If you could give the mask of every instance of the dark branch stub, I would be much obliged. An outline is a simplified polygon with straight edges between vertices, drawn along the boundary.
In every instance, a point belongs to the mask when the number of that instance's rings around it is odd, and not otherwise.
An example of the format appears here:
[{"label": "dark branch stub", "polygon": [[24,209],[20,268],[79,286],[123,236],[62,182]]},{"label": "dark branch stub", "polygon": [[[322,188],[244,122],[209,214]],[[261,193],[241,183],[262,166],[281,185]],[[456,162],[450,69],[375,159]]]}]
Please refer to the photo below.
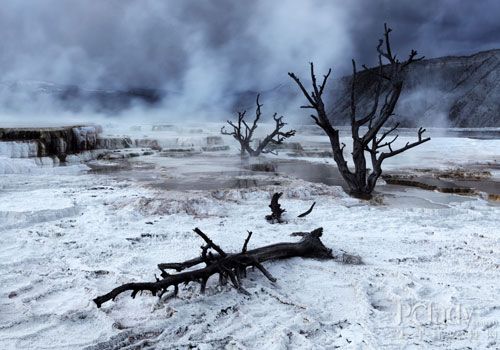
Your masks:
[{"label": "dark branch stub", "polygon": [[[313,63],[310,63],[310,73],[313,90],[310,94],[300,80],[294,73],[287,73],[298,86],[309,104],[300,107],[314,109],[317,115],[310,115],[317,125],[322,128],[329,138],[333,153],[334,159],[343,178],[347,184],[353,196],[361,198],[370,198],[378,179],[382,173],[382,162],[386,159],[397,155],[430,140],[430,137],[423,138],[424,129],[419,128],[417,141],[409,142],[404,146],[399,148],[393,147],[398,135],[387,141],[386,137],[397,129],[399,124],[382,133],[381,137],[377,139],[382,129],[392,117],[403,87],[406,67],[425,58],[417,56],[417,51],[412,50],[406,61],[400,62],[392,52],[390,41],[391,30],[385,23],[384,28],[384,38],[380,39],[377,48],[379,66],[374,69],[369,69],[364,65],[365,71],[374,76],[376,80],[375,93],[372,106],[368,114],[359,117],[356,105],[355,89],[357,77],[356,62],[352,61],[353,70],[351,88],[350,118],[351,122],[351,135],[353,144],[352,155],[354,169],[349,168],[343,152],[345,145],[340,142],[339,130],[333,126],[328,117],[322,97],[327,80],[330,74],[331,70],[325,75],[322,84],[318,87]],[[370,174],[367,168],[365,152],[369,152],[372,168]],[[368,127],[364,135],[360,135],[360,127]],[[381,99],[382,89],[386,85],[387,90],[383,99]],[[388,63],[385,67],[383,62],[384,58]]]},{"label": "dark branch stub", "polygon": [[280,197],[283,195],[283,191],[278,193],[274,193],[271,199],[271,202],[269,206],[270,207],[272,212],[270,215],[266,215],[266,220],[270,223],[272,224],[277,223],[284,223],[284,220],[282,219],[282,215],[286,210],[281,208],[281,204],[280,206],[279,201]]},{"label": "dark branch stub", "polygon": [[[122,285],[103,295],[97,297],[93,300],[99,309],[105,302],[115,299],[119,295],[130,290],[133,299],[139,292],[148,291],[153,295],[162,296],[169,288],[173,287],[174,296],[178,294],[179,284],[199,283],[201,292],[205,291],[207,282],[211,276],[218,274],[220,283],[230,280],[234,288],[245,294],[249,294],[242,286],[241,281],[246,275],[246,270],[250,267],[255,267],[265,275],[271,282],[277,281],[262,264],[266,261],[296,257],[303,257],[321,259],[333,259],[332,250],[324,246],[320,239],[324,231],[321,227],[310,232],[301,234],[302,239],[295,243],[278,243],[250,250],[246,249],[251,236],[251,231],[248,235],[241,252],[232,254],[226,253],[215,244],[199,229],[193,230],[204,239],[208,246],[203,246],[201,256],[181,263],[158,264],[158,268],[162,271],[162,279],[158,279],[154,282],[135,282]],[[214,250],[217,246],[223,254],[208,252],[209,248]],[[183,271],[203,263],[207,266],[187,271]],[[177,270],[177,274],[169,274],[164,270]]]},{"label": "dark branch stub", "polygon": [[283,120],[283,116],[278,117],[277,112],[273,116],[275,126],[274,130],[270,133],[262,140],[260,140],[255,150],[252,146],[254,139],[254,134],[262,114],[260,109],[263,105],[259,102],[260,94],[258,94],[256,100],[256,110],[255,117],[250,126],[245,119],[246,111],[238,112],[238,118],[236,122],[228,120],[227,123],[232,129],[232,131],[227,131],[224,125],[221,129],[221,134],[225,135],[229,135],[236,139],[240,145],[240,154],[242,158],[246,154],[252,156],[257,156],[263,153],[275,153],[267,147],[271,144],[282,144],[284,140],[295,135],[295,130],[284,131],[282,130],[286,124]]},{"label": "dark branch stub", "polygon": [[[266,215],[266,219],[270,224],[279,223],[284,223],[286,222],[282,219],[282,215],[286,210],[281,207],[279,200],[283,194],[282,192],[278,193],[274,193],[272,197],[270,207],[272,212],[270,215]],[[297,216],[298,218],[302,218],[310,214],[317,202],[314,202],[309,209],[305,212]]]}]

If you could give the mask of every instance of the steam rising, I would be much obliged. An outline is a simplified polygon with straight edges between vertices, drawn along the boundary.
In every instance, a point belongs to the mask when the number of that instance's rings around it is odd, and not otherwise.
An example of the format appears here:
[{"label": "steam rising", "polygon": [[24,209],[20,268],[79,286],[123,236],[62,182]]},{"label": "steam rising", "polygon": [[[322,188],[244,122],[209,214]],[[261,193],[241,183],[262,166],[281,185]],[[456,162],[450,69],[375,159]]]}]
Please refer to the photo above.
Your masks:
[{"label": "steam rising", "polygon": [[[158,89],[166,93],[161,111],[147,112],[162,120],[189,117],[194,118],[223,119],[230,113],[238,93],[266,91],[288,82],[287,71],[306,75],[309,61],[316,62],[319,73],[332,66],[336,77],[349,73],[350,58],[355,57],[362,63],[373,63],[373,50],[384,21],[390,21],[400,34],[393,44],[404,54],[413,46],[426,54],[437,55],[459,50],[466,51],[498,44],[499,31],[493,10],[481,14],[482,27],[467,26],[470,30],[466,38],[452,37],[452,28],[463,28],[463,22],[471,20],[482,7],[471,2],[461,4],[467,12],[467,18],[454,1],[417,3],[410,1],[364,1],[319,0],[247,1],[221,0],[202,1],[192,0],[108,0],[104,1],[50,0],[21,1],[5,0],[0,8],[0,62],[2,75],[0,86],[0,120],[27,118],[34,116],[45,118],[61,108],[48,94],[39,94],[36,99],[19,91],[12,93],[12,84],[32,84],[38,86],[40,81],[65,85],[74,85],[88,89],[123,90],[140,87]],[[485,1],[481,3],[497,10],[499,2]],[[138,105],[131,110],[142,114],[143,106]],[[94,113],[90,105],[82,114]],[[267,107],[274,111],[272,100]],[[439,30],[438,38],[432,30]],[[482,35],[482,43],[476,39]]]}]

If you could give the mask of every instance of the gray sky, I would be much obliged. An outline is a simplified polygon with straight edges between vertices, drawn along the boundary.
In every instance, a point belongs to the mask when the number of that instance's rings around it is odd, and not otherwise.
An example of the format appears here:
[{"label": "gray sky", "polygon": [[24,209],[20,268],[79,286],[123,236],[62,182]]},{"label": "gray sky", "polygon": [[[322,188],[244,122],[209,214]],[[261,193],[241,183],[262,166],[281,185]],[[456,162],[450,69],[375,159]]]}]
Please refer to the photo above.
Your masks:
[{"label": "gray sky", "polygon": [[111,88],[143,87],[164,88],[204,99],[222,97],[227,91],[262,90],[287,80],[287,70],[304,73],[308,61],[313,60],[322,68],[332,66],[336,75],[348,73],[351,58],[356,58],[359,63],[374,63],[374,50],[385,20],[394,28],[393,48],[404,57],[412,47],[427,57],[455,54],[465,54],[492,48],[500,48],[500,0],[350,0],[257,0],[4,0],[0,8],[0,80],[39,80],[90,87]]}]

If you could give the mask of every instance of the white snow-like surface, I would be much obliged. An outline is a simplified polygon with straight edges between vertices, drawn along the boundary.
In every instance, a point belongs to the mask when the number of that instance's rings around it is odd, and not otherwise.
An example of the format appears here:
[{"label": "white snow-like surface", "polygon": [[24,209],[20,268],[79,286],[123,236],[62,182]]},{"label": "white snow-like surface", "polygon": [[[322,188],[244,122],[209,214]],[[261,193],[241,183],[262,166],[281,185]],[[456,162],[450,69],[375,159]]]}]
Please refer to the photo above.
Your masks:
[{"label": "white snow-like surface", "polygon": [[26,142],[6,141],[2,141],[0,144],[0,157],[17,158],[21,158],[36,157],[38,152],[38,144],[35,142]]},{"label": "white snow-like surface", "polygon": [[[85,173],[76,165],[18,172],[14,175],[0,175],[0,349],[152,349],[156,348],[245,349],[303,349],[498,348],[500,277],[500,205],[475,197],[466,197],[414,189],[385,191],[382,201],[365,202],[350,198],[340,188],[274,175],[240,175],[241,179],[270,182],[266,186],[198,191],[174,191],[146,186],[140,170],[104,174]],[[278,281],[273,284],[257,271],[251,271],[243,283],[251,295],[245,296],[210,279],[205,296],[199,293],[199,285],[181,286],[178,298],[161,301],[147,294],[131,299],[127,293],[97,309],[92,299],[121,284],[133,281],[153,281],[157,263],[182,261],[198,256],[202,242],[191,230],[198,226],[227,251],[240,250],[248,230],[254,231],[249,248],[285,241],[297,241],[290,233],[324,227],[323,241],[339,257],[345,252],[361,256],[365,265],[342,264],[339,260],[325,261],[297,258],[264,264]],[[498,140],[442,139],[402,155],[416,157],[407,165],[412,168],[431,168],[451,165],[469,164],[482,160],[499,161]],[[203,175],[218,178],[217,168],[236,169],[235,149],[225,155],[225,161],[200,163],[198,158],[170,158],[147,156],[136,158],[138,166],[146,161],[157,165],[157,179]],[[286,209],[287,224],[271,225],[264,220],[271,193],[283,190],[282,206]],[[295,216],[308,208],[313,201],[318,202],[312,213],[302,220]],[[407,166],[406,160],[391,165],[399,169]]]},{"label": "white snow-like surface", "polygon": [[[69,160],[73,162],[66,166],[62,167],[54,167],[60,164],[56,157],[43,157],[19,159],[0,156],[0,175],[9,175],[18,174],[22,175],[31,174],[52,174],[57,175],[59,174],[76,173],[90,169],[84,164],[80,163],[82,159],[80,156],[71,157]],[[90,156],[89,159],[93,159]]]},{"label": "white snow-like surface", "polygon": [[19,198],[18,192],[7,192],[1,196],[2,201],[0,203],[0,211],[13,211],[18,212],[38,210],[53,209],[51,210],[59,209],[71,206],[72,201],[57,189],[51,189],[51,198],[47,198],[47,194],[46,190],[36,190],[24,192],[23,198]]}]

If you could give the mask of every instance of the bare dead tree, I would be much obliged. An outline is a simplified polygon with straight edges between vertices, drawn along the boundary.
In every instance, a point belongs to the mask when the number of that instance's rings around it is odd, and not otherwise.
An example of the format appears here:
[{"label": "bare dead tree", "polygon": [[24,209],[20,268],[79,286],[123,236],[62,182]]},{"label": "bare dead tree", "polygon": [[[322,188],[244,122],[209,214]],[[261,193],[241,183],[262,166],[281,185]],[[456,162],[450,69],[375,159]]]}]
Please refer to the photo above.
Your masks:
[{"label": "bare dead tree", "polygon": [[[119,286],[108,293],[93,299],[98,307],[109,300],[113,300],[123,292],[130,291],[133,299],[139,292],[148,291],[153,295],[162,296],[169,288],[173,288],[173,294],[177,295],[180,284],[199,283],[201,292],[205,291],[207,282],[212,275],[219,274],[219,283],[224,284],[230,280],[234,288],[245,294],[250,294],[242,287],[242,280],[246,275],[247,268],[254,267],[263,273],[271,282],[277,281],[261,264],[266,261],[296,257],[304,257],[320,259],[333,259],[332,250],[324,246],[320,239],[324,229],[319,228],[307,233],[302,232],[294,234],[303,238],[297,243],[279,243],[249,250],[247,248],[252,232],[248,233],[241,252],[231,254],[224,251],[199,229],[195,227],[194,232],[204,240],[205,245],[201,247],[201,256],[181,263],[166,263],[157,265],[161,272],[161,279],[157,277],[155,282],[141,282],[129,283]],[[203,263],[206,266],[193,270],[183,271]],[[171,274],[165,270],[174,270],[179,273]]]},{"label": "bare dead tree", "polygon": [[273,151],[267,148],[269,144],[281,144],[286,139],[295,135],[295,130],[291,130],[285,132],[281,130],[286,124],[283,120],[283,116],[278,117],[276,112],[273,117],[275,124],[275,129],[262,140],[260,140],[256,148],[252,148],[254,133],[258,126],[258,123],[261,117],[261,107],[264,105],[259,103],[260,94],[258,94],[256,100],[256,110],[255,117],[251,125],[251,127],[245,120],[246,110],[242,112],[238,112],[238,116],[236,124],[232,121],[228,120],[227,123],[232,127],[233,131],[227,131],[224,125],[221,129],[221,134],[233,136],[240,144],[240,154],[242,157],[247,153],[251,156],[257,156],[263,153],[274,153]]},{"label": "bare dead tree", "polygon": [[[402,147],[395,149],[393,145],[399,135],[389,136],[397,130],[399,123],[385,131],[381,132],[382,127],[394,116],[394,111],[402,91],[404,80],[404,70],[411,64],[421,60],[425,57],[417,58],[417,51],[412,50],[405,61],[400,62],[392,52],[389,35],[392,30],[384,24],[384,38],[380,39],[377,47],[378,57],[378,68],[372,69],[363,66],[369,74],[373,74],[376,79],[376,88],[373,103],[368,114],[358,117],[356,106],[355,86],[357,77],[356,63],[352,59],[353,72],[351,88],[351,109],[350,113],[351,133],[353,145],[352,157],[355,169],[350,169],[344,156],[345,144],[341,143],[339,137],[339,130],[332,125],[326,112],[324,102],[322,97],[331,69],[324,76],[322,82],[318,85],[313,63],[310,63],[310,73],[313,90],[310,94],[294,73],[288,73],[298,86],[309,103],[300,108],[314,109],[317,115],[310,115],[317,125],[322,128],[329,138],[335,161],[342,176],[349,188],[351,195],[361,198],[370,198],[378,179],[382,173],[382,164],[385,159],[398,155],[431,139],[428,137],[424,139],[423,134],[426,130],[421,127],[417,132],[417,141],[407,143]],[[366,166],[365,152],[369,153],[372,168],[369,174]],[[360,136],[360,128],[367,126],[367,131]],[[383,87],[388,86],[384,97],[381,96]],[[389,63],[384,66],[383,60]]]}]

